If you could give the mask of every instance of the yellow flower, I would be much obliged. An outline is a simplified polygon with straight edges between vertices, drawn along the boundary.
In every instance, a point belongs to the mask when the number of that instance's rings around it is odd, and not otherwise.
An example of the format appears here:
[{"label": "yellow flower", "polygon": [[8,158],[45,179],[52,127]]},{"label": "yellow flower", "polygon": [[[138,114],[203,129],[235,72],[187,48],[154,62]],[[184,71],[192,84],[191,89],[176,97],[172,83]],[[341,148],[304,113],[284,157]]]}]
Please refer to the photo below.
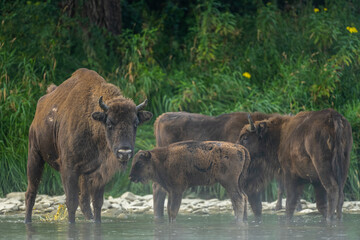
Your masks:
[{"label": "yellow flower", "polygon": [[320,11],[319,8],[314,8],[314,12],[316,13]]},{"label": "yellow flower", "polygon": [[250,79],[251,78],[251,74],[247,72],[244,72],[242,75],[247,78]]},{"label": "yellow flower", "polygon": [[325,8],[324,7],[324,11],[327,11],[329,9]]},{"label": "yellow flower", "polygon": [[358,29],[357,31],[356,27],[351,27],[347,26],[346,29],[351,33],[358,33]]}]

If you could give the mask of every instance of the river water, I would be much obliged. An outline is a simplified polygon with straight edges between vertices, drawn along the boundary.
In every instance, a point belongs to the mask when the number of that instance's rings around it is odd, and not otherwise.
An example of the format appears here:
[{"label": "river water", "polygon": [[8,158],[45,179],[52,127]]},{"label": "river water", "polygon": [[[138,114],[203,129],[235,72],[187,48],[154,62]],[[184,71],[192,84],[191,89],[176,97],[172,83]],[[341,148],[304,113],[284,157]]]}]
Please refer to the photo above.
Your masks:
[{"label": "river water", "polygon": [[273,239],[304,239],[308,240],[315,239],[360,239],[360,214],[344,214],[343,222],[338,222],[331,224],[325,223],[319,215],[294,216],[294,221],[290,222],[285,221],[283,216],[273,215],[264,215],[261,223],[253,222],[251,216],[246,224],[236,224],[233,216],[229,214],[213,215],[185,215],[179,214],[176,223],[170,224],[166,221],[161,222],[155,221],[152,215],[131,215],[127,219],[107,218],[103,218],[102,224],[96,224],[80,219],[74,224],[69,224],[66,222],[43,222],[39,220],[35,220],[30,224],[24,224],[23,219],[15,216],[0,216],[0,239],[81,239],[85,240],[90,239],[203,239],[209,240],[212,239],[252,239],[256,240]]}]

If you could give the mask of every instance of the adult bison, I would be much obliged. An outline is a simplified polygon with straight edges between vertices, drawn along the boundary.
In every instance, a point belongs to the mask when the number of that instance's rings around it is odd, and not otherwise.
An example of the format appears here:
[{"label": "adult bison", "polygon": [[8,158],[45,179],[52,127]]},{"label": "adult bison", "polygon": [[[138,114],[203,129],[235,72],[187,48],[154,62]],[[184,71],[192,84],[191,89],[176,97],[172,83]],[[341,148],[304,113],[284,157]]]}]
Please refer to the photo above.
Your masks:
[{"label": "adult bison", "polygon": [[224,187],[231,199],[235,215],[235,219],[240,222],[246,219],[246,195],[243,191],[242,187],[244,183],[250,161],[250,156],[248,150],[241,145],[227,142],[211,141],[185,141],[172,144],[166,147],[157,147],[150,151],[139,151],[134,157],[130,174],[130,180],[136,182],[144,182],[151,180],[158,183],[169,193],[168,204],[168,214],[170,223],[174,221],[179,210],[183,193],[187,188],[202,185],[211,185],[218,182]]},{"label": "adult bison", "polygon": [[27,167],[28,185],[26,196],[26,210],[25,223],[31,222],[32,211],[45,162],[60,172],[65,193],[68,212],[68,219],[71,224],[75,221],[75,212],[79,203],[79,191],[80,193],[80,204],[86,218],[93,218],[90,206],[90,198],[92,198],[94,213],[94,221],[101,222],[101,209],[103,201],[104,186],[118,170],[125,169],[128,161],[133,153],[137,126],[152,118],[152,113],[141,110],[146,106],[147,100],[136,107],[132,100],[123,97],[119,88],[106,82],[100,75],[93,71],[85,69],[78,69],[72,76],[57,87],[52,86],[48,91],[49,93],[39,99],[34,119],[29,130],[29,142]]},{"label": "adult bison", "polygon": [[288,219],[293,216],[294,211],[297,200],[302,192],[305,183],[310,183],[314,186],[315,192],[316,204],[319,211],[327,220],[333,220],[336,208],[337,218],[341,220],[342,214],[342,207],[344,199],[343,188],[346,180],[349,167],[350,152],[352,145],[352,131],[349,122],[341,115],[337,112],[331,109],[319,111],[302,112],[294,116],[279,116],[266,120],[253,123],[250,116],[249,120],[250,124],[246,125],[242,130],[239,139],[240,144],[242,144],[249,150],[252,160],[256,161],[259,159],[266,162],[269,169],[277,170],[280,166],[284,174],[284,181],[287,194],[286,208],[286,212]]},{"label": "adult bison", "polygon": [[[205,115],[182,112],[169,112],[163,114],[157,118],[154,124],[154,132],[156,139],[156,143],[157,147],[165,147],[172,143],[188,140],[207,141],[225,141],[234,143],[238,140],[241,129],[248,123],[248,113],[240,112],[225,114],[214,117]],[[248,177],[250,182],[245,190],[248,196],[249,202],[254,213],[258,219],[261,215],[262,208],[261,201],[261,193],[268,181],[271,180],[275,173],[270,173],[266,176],[258,176],[257,172],[257,168],[263,167],[261,162],[257,163],[252,162],[250,168],[252,172]],[[164,213],[164,203],[166,196],[166,192],[158,183],[153,182],[153,204],[155,217],[163,217]],[[256,120],[263,120],[278,115],[276,114],[251,113],[252,118]]]}]

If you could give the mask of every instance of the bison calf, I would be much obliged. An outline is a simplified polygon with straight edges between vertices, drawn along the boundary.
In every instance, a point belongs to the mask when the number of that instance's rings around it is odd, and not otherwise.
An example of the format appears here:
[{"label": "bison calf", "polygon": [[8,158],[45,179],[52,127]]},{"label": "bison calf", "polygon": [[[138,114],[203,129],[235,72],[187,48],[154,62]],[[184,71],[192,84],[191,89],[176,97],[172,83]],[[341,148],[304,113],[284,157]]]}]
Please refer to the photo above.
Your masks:
[{"label": "bison calf", "polygon": [[140,151],[134,156],[130,176],[130,180],[134,182],[144,182],[151,180],[161,185],[169,194],[168,201],[168,214],[170,223],[174,221],[179,210],[183,192],[190,187],[202,185],[211,185],[218,182],[225,188],[232,202],[236,220],[241,221],[246,219],[246,201],[247,197],[243,191],[242,187],[250,161],[250,156],[246,148],[240,145],[227,142],[202,141],[186,141],[172,144],[167,147],[158,147],[150,151]]}]

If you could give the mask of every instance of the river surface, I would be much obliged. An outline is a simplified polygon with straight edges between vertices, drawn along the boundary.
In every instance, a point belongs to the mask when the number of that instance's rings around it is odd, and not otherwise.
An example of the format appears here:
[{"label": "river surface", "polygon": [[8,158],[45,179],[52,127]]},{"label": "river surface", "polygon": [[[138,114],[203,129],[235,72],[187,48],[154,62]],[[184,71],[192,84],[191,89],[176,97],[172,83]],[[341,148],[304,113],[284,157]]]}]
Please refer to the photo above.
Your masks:
[{"label": "river surface", "polygon": [[283,216],[273,215],[264,215],[261,223],[253,222],[251,216],[246,224],[240,225],[234,222],[234,218],[231,214],[211,215],[184,215],[178,214],[176,223],[170,224],[166,221],[155,221],[152,215],[131,215],[127,219],[107,218],[103,218],[102,224],[96,224],[80,219],[74,224],[69,224],[66,222],[44,222],[36,219],[30,224],[24,224],[23,219],[15,216],[0,216],[0,239],[48,239],[52,240],[59,239],[169,239],[252,239],[256,240],[273,239],[303,239],[307,240],[318,239],[360,239],[360,214],[344,214],[343,222],[338,222],[331,224],[325,223],[319,215],[294,216],[294,221],[290,222],[285,221]]}]

